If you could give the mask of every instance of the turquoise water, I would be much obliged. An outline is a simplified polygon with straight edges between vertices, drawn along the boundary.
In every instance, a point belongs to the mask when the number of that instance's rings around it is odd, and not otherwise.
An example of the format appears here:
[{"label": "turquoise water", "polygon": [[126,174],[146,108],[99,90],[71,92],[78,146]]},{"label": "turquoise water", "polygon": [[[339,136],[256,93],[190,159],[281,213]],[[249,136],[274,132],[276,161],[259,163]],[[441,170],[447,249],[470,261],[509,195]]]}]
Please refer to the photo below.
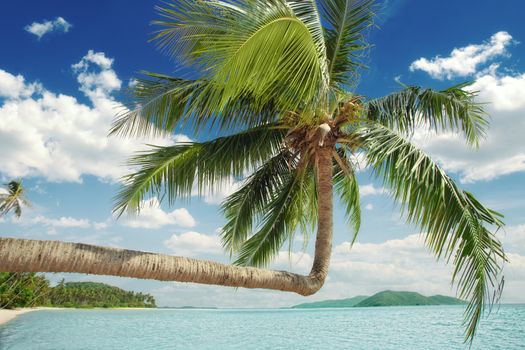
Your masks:
[{"label": "turquoise water", "polygon": [[[420,349],[467,349],[462,340],[462,306],[431,306],[425,307],[359,308],[345,309],[275,310],[177,310],[171,309],[149,310],[72,310],[40,311],[25,314],[0,327],[0,349],[205,349],[401,349],[405,350]],[[472,349],[525,349],[525,305],[503,305],[488,318],[484,319]]]}]

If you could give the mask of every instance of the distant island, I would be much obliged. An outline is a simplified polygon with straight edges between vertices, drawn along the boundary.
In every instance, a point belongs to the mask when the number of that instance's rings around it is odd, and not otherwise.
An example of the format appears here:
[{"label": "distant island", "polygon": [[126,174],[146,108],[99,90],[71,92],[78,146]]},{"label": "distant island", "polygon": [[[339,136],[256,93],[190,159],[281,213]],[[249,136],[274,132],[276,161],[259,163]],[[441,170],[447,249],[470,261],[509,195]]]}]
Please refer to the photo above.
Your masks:
[{"label": "distant island", "polygon": [[158,307],[156,308],[163,309],[195,309],[210,310],[214,310],[219,309],[218,307],[202,306],[161,306],[163,307]]},{"label": "distant island", "polygon": [[397,291],[386,290],[375,294],[371,296],[357,296],[352,298],[331,300],[300,304],[292,306],[292,308],[337,308],[360,307],[398,306],[412,306],[435,305],[463,305],[465,302],[459,299],[452,297],[440,295],[436,295],[428,297],[424,296],[417,292]]},{"label": "distant island", "polygon": [[126,291],[122,289],[102,283],[90,282],[67,282],[63,280],[52,288],[45,276],[33,273],[12,273],[0,272],[0,308],[12,309],[12,308],[44,306],[49,307],[96,308],[155,308],[156,304],[153,295],[138,292]]}]

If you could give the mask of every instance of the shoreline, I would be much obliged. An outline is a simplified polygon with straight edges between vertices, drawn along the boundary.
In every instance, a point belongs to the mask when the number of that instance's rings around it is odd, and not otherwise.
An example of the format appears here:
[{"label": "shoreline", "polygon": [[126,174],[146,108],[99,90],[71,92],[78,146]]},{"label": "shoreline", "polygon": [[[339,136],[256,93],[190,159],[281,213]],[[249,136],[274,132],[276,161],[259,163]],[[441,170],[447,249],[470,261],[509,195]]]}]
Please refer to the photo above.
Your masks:
[{"label": "shoreline", "polygon": [[18,316],[26,313],[35,311],[42,310],[42,308],[20,308],[16,309],[0,309],[0,325],[2,325],[14,319]]},{"label": "shoreline", "polygon": [[91,310],[95,309],[108,310],[148,310],[152,309],[155,310],[156,308],[127,307],[109,308],[76,308],[54,307],[32,307],[30,308],[4,309],[0,309],[0,326],[14,319],[18,316],[29,312],[45,310]]}]

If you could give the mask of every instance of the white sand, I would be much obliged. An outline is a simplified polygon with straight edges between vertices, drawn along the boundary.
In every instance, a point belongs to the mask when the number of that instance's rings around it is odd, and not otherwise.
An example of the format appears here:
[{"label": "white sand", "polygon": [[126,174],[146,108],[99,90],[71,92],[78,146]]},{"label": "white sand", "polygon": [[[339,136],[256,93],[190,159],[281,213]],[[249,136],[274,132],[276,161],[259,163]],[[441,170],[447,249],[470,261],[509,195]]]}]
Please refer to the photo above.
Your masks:
[{"label": "white sand", "polygon": [[[5,323],[15,318],[17,316],[29,312],[41,310],[75,310],[75,308],[48,307],[35,307],[31,308],[7,309],[0,309],[0,325]],[[92,309],[105,310],[158,310],[155,308],[144,308],[138,307],[134,308],[130,307],[124,308],[94,308]],[[78,309],[81,310],[93,310],[91,309]]]},{"label": "white sand", "polygon": [[39,308],[23,308],[21,309],[0,309],[0,325],[5,323],[13,319],[18,315],[33,311],[39,310]]}]

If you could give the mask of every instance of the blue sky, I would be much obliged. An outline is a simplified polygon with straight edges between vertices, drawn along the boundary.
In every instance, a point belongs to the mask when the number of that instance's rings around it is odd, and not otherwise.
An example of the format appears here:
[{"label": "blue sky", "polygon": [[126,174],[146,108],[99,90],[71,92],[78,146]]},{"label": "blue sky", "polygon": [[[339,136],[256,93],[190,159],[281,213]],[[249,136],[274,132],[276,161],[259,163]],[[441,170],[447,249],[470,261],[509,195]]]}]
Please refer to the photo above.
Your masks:
[{"label": "blue sky", "polygon": [[[22,177],[34,206],[25,210],[22,220],[7,218],[0,221],[0,236],[77,241],[225,261],[230,259],[218,247],[217,230],[224,222],[217,203],[240,183],[233,180],[217,193],[172,206],[148,207],[138,219],[126,218],[116,221],[111,217],[112,199],[119,189],[118,178],[126,173],[125,160],[132,152],[143,149],[146,142],[165,144],[176,141],[207,138],[208,135],[190,135],[178,129],[172,139],[138,140],[107,138],[107,132],[120,102],[124,101],[124,90],[141,69],[170,74],[181,69],[178,64],[157,50],[148,40],[155,29],[149,22],[156,18],[154,7],[161,2],[93,1],[80,3],[68,1],[5,3],[0,14],[0,121],[0,180]],[[358,93],[372,97],[388,94],[400,88],[399,82],[441,88],[472,80],[493,121],[489,136],[478,152],[468,149],[453,133],[439,136],[417,132],[413,140],[435,158],[458,182],[488,205],[504,214],[507,227],[500,235],[511,260],[505,267],[506,285],[503,300],[509,302],[525,302],[521,292],[525,286],[525,141],[525,70],[525,44],[525,30],[521,16],[525,9],[523,1],[430,1],[388,0],[379,12],[377,27],[370,32],[369,41],[374,45],[366,61],[370,69],[362,72]],[[334,258],[329,280],[321,292],[310,299],[341,298],[361,294],[369,294],[385,289],[414,290],[427,294],[454,294],[450,284],[450,268],[427,254],[417,228],[406,225],[380,184],[365,170],[359,173],[364,217],[358,243],[350,250],[347,243],[351,236],[340,209],[335,212]],[[161,305],[284,306],[305,301],[303,297],[280,293],[106,277],[66,275],[69,280],[98,280],[155,294]],[[292,249],[291,264],[286,251],[279,255],[274,267],[307,272],[311,263],[311,246],[302,254],[299,240]],[[65,275],[49,275],[54,281]]]}]

